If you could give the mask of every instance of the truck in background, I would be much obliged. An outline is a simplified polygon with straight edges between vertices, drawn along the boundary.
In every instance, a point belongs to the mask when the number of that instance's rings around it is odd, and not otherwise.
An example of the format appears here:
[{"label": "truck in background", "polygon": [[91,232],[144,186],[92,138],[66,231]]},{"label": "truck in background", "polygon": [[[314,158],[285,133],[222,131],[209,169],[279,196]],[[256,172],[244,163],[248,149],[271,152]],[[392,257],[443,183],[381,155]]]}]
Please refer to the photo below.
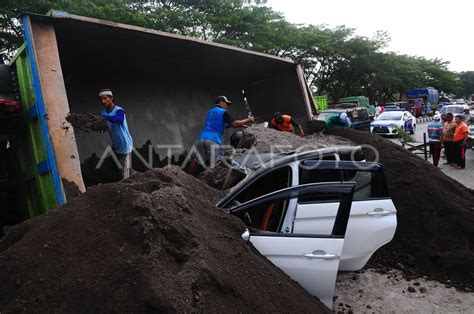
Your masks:
[{"label": "truck in background", "polygon": [[438,104],[439,100],[438,91],[433,88],[415,88],[407,91],[407,99],[408,105],[406,110],[411,112],[416,117],[423,116],[430,113],[438,108]]},{"label": "truck in background", "polygon": [[356,104],[358,108],[359,107],[363,107],[367,109],[369,116],[372,117],[375,115],[375,106],[371,105],[368,98],[364,96],[350,96],[348,97],[340,98],[338,101],[339,104]]}]

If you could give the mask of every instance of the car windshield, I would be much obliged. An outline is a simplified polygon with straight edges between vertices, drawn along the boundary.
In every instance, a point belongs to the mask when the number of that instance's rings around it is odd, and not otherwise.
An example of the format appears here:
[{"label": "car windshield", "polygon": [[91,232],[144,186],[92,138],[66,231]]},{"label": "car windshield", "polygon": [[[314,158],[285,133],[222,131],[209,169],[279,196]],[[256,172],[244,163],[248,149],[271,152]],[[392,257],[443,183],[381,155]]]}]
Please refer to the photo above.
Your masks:
[{"label": "car windshield", "polygon": [[384,112],[375,119],[378,120],[400,120],[402,115],[402,112]]},{"label": "car windshield", "polygon": [[408,102],[410,105],[414,105],[416,106],[421,105],[421,100],[414,99],[416,100],[408,100]]},{"label": "car windshield", "polygon": [[463,114],[464,110],[465,109],[461,106],[445,106],[441,108],[440,113],[441,114],[451,113],[456,114]]},{"label": "car windshield", "polygon": [[322,112],[318,115],[317,120],[324,121],[328,120],[330,117],[335,116],[339,116],[340,113],[338,112]]},{"label": "car windshield", "polygon": [[403,103],[399,103],[398,105],[401,109],[405,109],[408,105],[409,104],[405,102]]}]

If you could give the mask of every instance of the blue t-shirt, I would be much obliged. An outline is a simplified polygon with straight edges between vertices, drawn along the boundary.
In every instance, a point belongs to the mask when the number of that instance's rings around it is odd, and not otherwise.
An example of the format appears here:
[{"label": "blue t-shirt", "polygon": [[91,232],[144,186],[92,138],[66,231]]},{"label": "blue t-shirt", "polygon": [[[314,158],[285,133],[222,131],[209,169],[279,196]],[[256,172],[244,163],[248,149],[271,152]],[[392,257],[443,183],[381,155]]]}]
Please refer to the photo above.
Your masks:
[{"label": "blue t-shirt", "polygon": [[432,121],[428,126],[428,130],[429,142],[435,143],[440,142],[443,132],[443,125],[438,121]]},{"label": "blue t-shirt", "polygon": [[219,106],[216,106],[208,111],[204,127],[201,132],[199,139],[202,140],[210,140],[218,144],[222,144],[222,136],[225,129],[227,123],[226,120],[232,120],[225,109]]},{"label": "blue t-shirt", "polygon": [[109,133],[113,144],[112,147],[113,151],[118,154],[128,154],[132,152],[133,147],[133,143],[132,138],[129,131],[127,121],[125,115],[125,111],[120,107],[115,104],[113,108],[110,113],[103,109],[101,111],[101,115],[108,120],[109,129]]}]

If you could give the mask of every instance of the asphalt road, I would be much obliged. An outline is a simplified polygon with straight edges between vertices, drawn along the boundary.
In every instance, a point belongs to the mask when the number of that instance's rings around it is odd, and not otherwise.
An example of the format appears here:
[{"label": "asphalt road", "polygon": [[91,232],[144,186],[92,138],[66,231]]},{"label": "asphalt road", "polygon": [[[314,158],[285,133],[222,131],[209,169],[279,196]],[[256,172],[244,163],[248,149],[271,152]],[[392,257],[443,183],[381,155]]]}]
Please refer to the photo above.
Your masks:
[{"label": "asphalt road", "polygon": [[[441,159],[438,168],[446,174],[446,175],[450,176],[463,184],[469,188],[474,189],[474,150],[470,149],[466,151],[466,169],[455,169],[448,165],[443,165],[446,159]],[[430,122],[426,122],[422,123],[418,123],[416,131],[413,137],[419,143],[423,143],[423,133],[427,133],[427,127]],[[400,144],[396,138],[391,138],[390,140],[396,143]],[[428,155],[428,161],[432,163],[432,159]],[[417,155],[421,158],[425,157],[422,155]],[[428,135],[426,135],[427,139],[428,141]],[[442,152],[442,156],[444,155]]]}]

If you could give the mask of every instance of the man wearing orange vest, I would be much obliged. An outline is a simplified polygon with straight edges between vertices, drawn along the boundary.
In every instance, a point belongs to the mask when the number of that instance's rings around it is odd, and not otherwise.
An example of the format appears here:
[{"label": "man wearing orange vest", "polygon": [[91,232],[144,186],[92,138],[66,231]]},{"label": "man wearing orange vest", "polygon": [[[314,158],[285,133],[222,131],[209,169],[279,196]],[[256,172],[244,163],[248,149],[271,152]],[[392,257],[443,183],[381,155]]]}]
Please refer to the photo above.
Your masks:
[{"label": "man wearing orange vest", "polygon": [[458,115],[454,118],[457,125],[455,130],[453,139],[454,143],[454,149],[455,161],[457,165],[454,167],[457,169],[465,169],[465,150],[469,131],[468,130],[468,126],[463,121],[463,115]]},{"label": "man wearing orange vest", "polygon": [[294,127],[298,127],[299,131],[301,135],[305,135],[301,126],[298,122],[294,121],[290,115],[283,115],[279,112],[276,112],[269,126],[270,127],[277,130],[288,132],[292,132],[294,131]]}]

